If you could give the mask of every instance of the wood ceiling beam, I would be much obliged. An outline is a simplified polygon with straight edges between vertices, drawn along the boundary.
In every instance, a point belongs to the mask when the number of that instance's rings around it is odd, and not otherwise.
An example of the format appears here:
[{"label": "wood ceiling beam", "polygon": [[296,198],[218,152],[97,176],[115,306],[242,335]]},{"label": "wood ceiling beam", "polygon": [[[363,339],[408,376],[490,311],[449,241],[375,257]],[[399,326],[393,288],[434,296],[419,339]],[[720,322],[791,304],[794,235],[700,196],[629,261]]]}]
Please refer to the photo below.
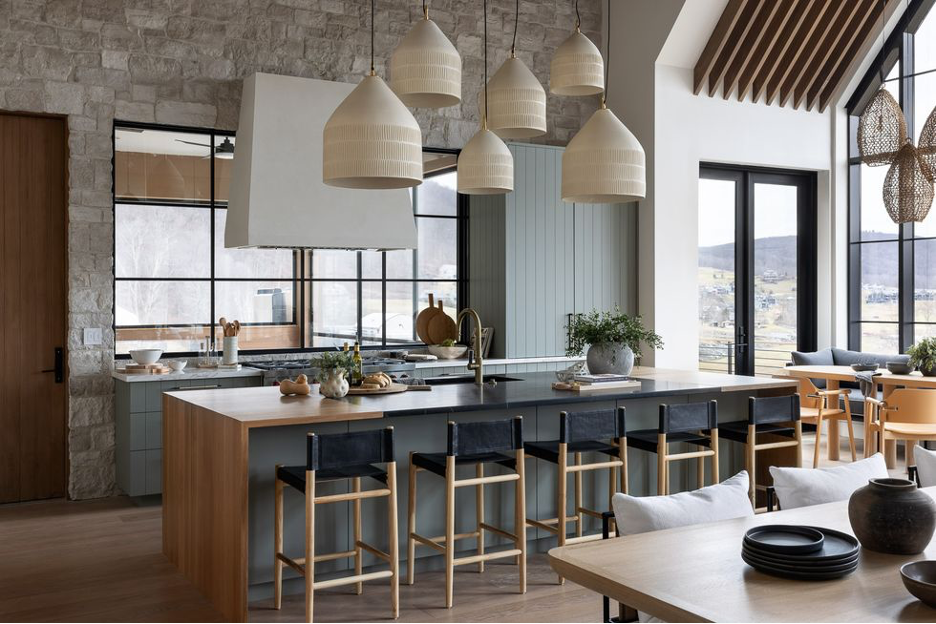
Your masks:
[{"label": "wood ceiling beam", "polygon": [[778,69],[767,84],[765,95],[765,100],[768,105],[772,103],[780,88],[792,71],[805,49],[806,45],[817,28],[821,18],[829,7],[828,0],[816,0],[793,35],[790,45],[780,62]]},{"label": "wood ceiling beam", "polygon": [[834,77],[837,69],[844,61],[847,53],[852,47],[855,41],[863,39],[867,36],[867,30],[869,22],[873,24],[877,0],[867,0],[866,5],[853,18],[846,31],[845,36],[841,37],[836,48],[827,59],[819,71],[817,78],[809,88],[806,97],[806,110],[812,110],[819,100],[819,95]]},{"label": "wood ceiling beam", "polygon": [[839,16],[846,6],[854,6],[857,0],[851,0],[847,2],[842,2],[838,0],[826,0],[827,7],[807,41],[803,52],[797,59],[791,71],[781,85],[779,92],[778,102],[781,107],[786,106],[787,102],[793,97],[795,87],[806,75],[806,68],[819,51],[824,47],[825,41],[831,34]]},{"label": "wood ceiling beam", "polygon": [[747,95],[756,76],[765,71],[770,71],[766,64],[766,62],[776,48],[781,45],[780,38],[781,31],[785,30],[790,18],[796,14],[796,5],[802,5],[803,0],[779,0],[779,7],[765,29],[765,35],[760,41],[757,47],[753,52],[752,59],[742,71],[738,80],[737,92],[739,101],[743,101]]},{"label": "wood ceiling beam", "polygon": [[822,74],[821,70],[829,58],[843,47],[842,40],[847,33],[853,34],[861,15],[866,15],[868,7],[865,0],[852,0],[846,3],[840,3],[840,12],[831,22],[829,30],[818,44],[814,56],[807,64],[802,77],[792,89],[792,104],[794,109],[798,109],[805,99],[810,88],[818,81],[822,81]]},{"label": "wood ceiling beam", "polygon": [[741,15],[728,35],[722,50],[716,59],[708,78],[708,96],[714,96],[727,68],[738,53],[740,45],[747,33],[751,28],[756,15],[766,0],[746,0]]},{"label": "wood ceiling beam", "polygon": [[764,71],[754,76],[752,99],[756,103],[764,93],[771,80],[778,72],[782,72],[782,61],[793,44],[796,34],[800,31],[807,16],[811,14],[815,5],[821,0],[800,0],[793,8],[791,14],[778,39],[776,46],[769,51],[764,67]]},{"label": "wood ceiling beam", "polygon": [[727,100],[735,88],[738,77],[742,70],[755,59],[754,53],[759,46],[760,42],[766,38],[767,25],[773,18],[784,3],[780,0],[774,0],[765,3],[758,12],[751,27],[740,45],[738,53],[726,71],[723,82],[723,98]]},{"label": "wood ceiling beam", "polygon": [[[870,50],[877,35],[875,26],[880,24],[881,16],[880,3],[876,3],[871,15],[871,19],[867,21],[862,32],[851,44],[828,82],[819,94],[819,111],[825,111],[829,104],[837,101],[848,82],[847,78],[852,75]],[[898,7],[901,0],[888,0],[885,9],[885,21]]]},{"label": "wood ceiling beam", "polygon": [[693,71],[693,94],[699,94],[725,44],[728,35],[734,27],[741,14],[741,10],[747,0],[730,0],[719,19]]}]

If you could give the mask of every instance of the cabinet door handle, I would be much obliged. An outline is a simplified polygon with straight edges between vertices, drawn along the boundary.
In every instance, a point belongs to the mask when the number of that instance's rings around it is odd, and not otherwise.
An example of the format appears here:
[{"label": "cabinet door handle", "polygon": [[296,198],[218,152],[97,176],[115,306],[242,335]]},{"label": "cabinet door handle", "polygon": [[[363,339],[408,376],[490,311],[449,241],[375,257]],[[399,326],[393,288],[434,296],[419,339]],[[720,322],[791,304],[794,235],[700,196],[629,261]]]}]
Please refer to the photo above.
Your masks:
[{"label": "cabinet door handle", "polygon": [[178,388],[178,390],[196,390],[213,389],[217,389],[221,387],[220,384],[213,384],[211,385],[202,385],[198,386],[182,387]]}]

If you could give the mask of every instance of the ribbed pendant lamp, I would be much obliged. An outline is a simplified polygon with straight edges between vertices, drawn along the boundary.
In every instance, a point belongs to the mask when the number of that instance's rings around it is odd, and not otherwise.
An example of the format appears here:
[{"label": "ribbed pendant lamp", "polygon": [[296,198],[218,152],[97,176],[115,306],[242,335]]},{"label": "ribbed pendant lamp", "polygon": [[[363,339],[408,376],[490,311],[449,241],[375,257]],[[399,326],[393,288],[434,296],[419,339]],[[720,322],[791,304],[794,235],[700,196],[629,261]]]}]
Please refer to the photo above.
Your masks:
[{"label": "ribbed pendant lamp", "polygon": [[[645,153],[639,141],[606,105],[609,58],[605,60],[605,88],[601,98],[601,106],[570,142],[563,153],[561,194],[564,201],[583,203],[622,203],[644,198],[646,194]],[[610,0],[608,0],[608,36],[607,51],[610,52]]]},{"label": "ribbed pendant lamp", "polygon": [[482,93],[481,126],[479,130],[460,152],[457,163],[457,187],[459,193],[471,195],[488,195],[510,193],[513,189],[513,160],[512,155],[502,139],[489,129],[485,112],[487,108],[483,104],[487,94],[487,0],[483,0],[484,17],[484,85]]},{"label": "ribbed pendant lamp", "polygon": [[580,32],[581,20],[578,7],[578,0],[575,0],[576,23],[574,32],[558,47],[551,61],[550,72],[550,91],[554,94],[564,96],[584,96],[602,93],[604,86],[603,76],[604,72],[604,63],[600,51],[590,39]]},{"label": "ribbed pendant lamp", "polygon": [[414,25],[395,50],[390,61],[390,86],[404,104],[411,107],[439,108],[457,105],[461,99],[461,85],[462,65],[459,53],[437,25],[429,18],[428,3],[423,1],[423,19]]},{"label": "ribbed pendant lamp", "polygon": [[374,8],[375,0],[371,0],[371,71],[338,106],[325,125],[323,136],[323,179],[326,184],[338,187],[366,189],[389,189],[411,187],[421,184],[423,171],[421,131],[413,115],[380,77],[376,75],[374,61]]},{"label": "ribbed pendant lamp", "polygon": [[[519,0],[516,3],[515,26],[510,55],[487,85],[486,100],[480,97],[479,106],[483,116],[486,112],[489,128],[502,138],[527,138],[543,135],[546,131],[546,94],[538,79],[516,55],[516,41],[519,16]],[[483,110],[487,106],[491,107],[487,111]]]}]

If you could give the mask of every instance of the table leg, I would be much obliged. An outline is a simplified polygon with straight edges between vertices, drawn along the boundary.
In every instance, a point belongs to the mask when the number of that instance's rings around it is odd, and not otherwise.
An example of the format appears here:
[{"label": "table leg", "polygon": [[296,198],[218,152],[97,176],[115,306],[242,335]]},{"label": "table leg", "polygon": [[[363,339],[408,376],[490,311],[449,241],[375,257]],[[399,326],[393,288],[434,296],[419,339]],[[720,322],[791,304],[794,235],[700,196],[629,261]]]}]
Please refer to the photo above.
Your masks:
[{"label": "table leg", "polygon": [[[834,419],[828,419],[828,434],[827,438],[828,452],[828,459],[831,461],[837,461],[840,459],[839,446],[839,421]],[[838,390],[840,385],[839,381],[831,379],[827,381],[827,389],[832,390]]]},{"label": "table leg", "polygon": [[[892,469],[896,467],[897,461],[897,440],[889,439],[885,441],[883,450],[886,464],[888,469]],[[885,402],[889,396],[894,390],[896,386],[889,384],[882,384],[883,388],[882,397]]]}]

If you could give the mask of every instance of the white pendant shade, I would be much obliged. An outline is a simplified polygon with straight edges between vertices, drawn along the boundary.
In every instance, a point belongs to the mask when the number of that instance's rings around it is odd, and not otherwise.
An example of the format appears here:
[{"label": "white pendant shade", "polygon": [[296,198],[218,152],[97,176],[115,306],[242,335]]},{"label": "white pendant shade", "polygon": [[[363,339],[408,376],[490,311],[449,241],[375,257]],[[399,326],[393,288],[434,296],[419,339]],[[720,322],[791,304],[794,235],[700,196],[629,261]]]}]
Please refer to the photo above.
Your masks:
[{"label": "white pendant shade", "polygon": [[604,63],[600,52],[593,42],[577,29],[561,44],[554,54],[550,68],[550,90],[553,94],[565,96],[582,96],[599,94],[603,92]]},{"label": "white pendant shade", "polygon": [[622,203],[644,198],[646,194],[645,153],[639,141],[610,110],[602,106],[570,141],[562,156],[562,180],[561,193],[563,201],[585,203]]},{"label": "white pendant shade", "polygon": [[413,115],[379,76],[372,74],[365,77],[334,111],[324,127],[323,142],[323,178],[325,183],[337,187],[368,189],[390,189],[416,186],[423,180],[421,131]]},{"label": "white pendant shade", "polygon": [[[503,138],[527,138],[543,135],[546,131],[546,97],[544,89],[536,77],[520,59],[511,55],[489,81],[487,98],[489,109],[487,116],[488,128]],[[479,106],[482,116],[485,116],[483,88],[479,96]]]},{"label": "white pendant shade", "polygon": [[438,26],[427,17],[414,25],[395,50],[390,61],[390,86],[404,104],[411,107],[439,108],[457,105],[461,99],[461,83],[462,65],[460,55]]},{"label": "white pendant shade", "polygon": [[507,193],[513,191],[513,157],[505,143],[493,132],[482,127],[463,148],[458,157],[457,166],[457,187],[459,193],[471,195],[486,195]]}]

